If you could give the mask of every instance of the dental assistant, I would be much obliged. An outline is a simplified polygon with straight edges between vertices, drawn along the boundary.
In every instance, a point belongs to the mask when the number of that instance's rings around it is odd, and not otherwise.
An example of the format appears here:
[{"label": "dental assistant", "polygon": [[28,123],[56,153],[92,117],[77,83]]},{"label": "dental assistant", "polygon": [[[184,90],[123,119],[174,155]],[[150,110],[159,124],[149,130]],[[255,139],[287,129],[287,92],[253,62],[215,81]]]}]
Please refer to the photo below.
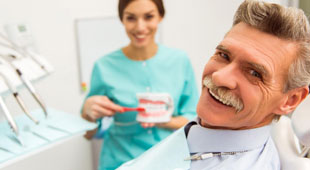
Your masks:
[{"label": "dental assistant", "polygon": [[[181,127],[196,116],[196,105],[198,101],[198,92],[194,72],[187,54],[177,49],[169,48],[161,44],[157,44],[154,40],[158,25],[163,19],[165,12],[164,6],[162,0],[119,0],[119,17],[131,42],[126,46],[108,54],[97,60],[93,68],[90,91],[85,100],[82,110],[82,117],[89,121],[98,122],[100,127],[100,119],[107,116],[113,116],[114,120],[112,124],[104,135],[104,144],[100,155],[99,170],[114,170],[123,163],[137,157],[145,151],[169,135],[175,130]],[[173,100],[174,104],[174,110],[171,120],[166,123],[153,123],[137,122],[136,119],[137,112],[123,112],[123,107],[138,107],[138,102],[136,96],[137,93],[169,93]]]}]

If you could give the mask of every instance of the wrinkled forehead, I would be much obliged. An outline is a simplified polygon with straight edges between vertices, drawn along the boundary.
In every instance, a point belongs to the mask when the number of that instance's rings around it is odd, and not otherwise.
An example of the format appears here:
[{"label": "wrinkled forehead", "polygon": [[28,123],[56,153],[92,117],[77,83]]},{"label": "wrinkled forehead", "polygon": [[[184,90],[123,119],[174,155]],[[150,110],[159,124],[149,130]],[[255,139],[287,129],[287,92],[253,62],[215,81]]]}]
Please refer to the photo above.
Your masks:
[{"label": "wrinkled forehead", "polygon": [[263,62],[259,64],[267,64],[266,67],[272,69],[268,71],[274,72],[276,68],[282,71],[287,71],[289,66],[295,59],[297,55],[297,43],[279,38],[277,36],[266,33],[259,30],[244,23],[239,23],[233,27],[225,36],[221,44],[229,50],[233,55],[237,56],[242,57],[243,60],[254,60],[258,62]]}]

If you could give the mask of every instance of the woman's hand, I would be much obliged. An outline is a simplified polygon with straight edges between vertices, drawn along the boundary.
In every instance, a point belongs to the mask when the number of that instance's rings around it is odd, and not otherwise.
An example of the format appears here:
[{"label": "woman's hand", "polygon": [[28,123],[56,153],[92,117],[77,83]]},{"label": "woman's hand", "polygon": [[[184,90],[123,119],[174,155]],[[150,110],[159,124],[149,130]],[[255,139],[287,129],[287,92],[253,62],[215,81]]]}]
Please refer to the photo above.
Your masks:
[{"label": "woman's hand", "polygon": [[114,103],[107,97],[105,96],[94,96],[90,97],[85,101],[84,106],[82,112],[82,117],[90,121],[94,121],[99,118],[106,116],[112,116],[117,112],[123,112],[123,108],[121,106]]},{"label": "woman's hand", "polygon": [[141,122],[140,123],[143,128],[150,128],[155,126],[156,124],[155,123]]},{"label": "woman's hand", "polygon": [[140,122],[141,126],[144,128],[150,128],[156,126],[160,128],[173,129],[178,129],[185,125],[187,122],[188,124],[188,119],[182,116],[175,116],[177,117],[172,117],[169,122],[161,123],[152,123]]}]

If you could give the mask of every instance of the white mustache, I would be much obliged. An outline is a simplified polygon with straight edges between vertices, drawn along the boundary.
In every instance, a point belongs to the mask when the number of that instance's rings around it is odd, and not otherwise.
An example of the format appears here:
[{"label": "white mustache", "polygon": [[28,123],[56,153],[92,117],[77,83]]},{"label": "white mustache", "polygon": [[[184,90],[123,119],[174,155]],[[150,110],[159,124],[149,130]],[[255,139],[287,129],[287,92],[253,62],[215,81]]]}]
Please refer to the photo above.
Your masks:
[{"label": "white mustache", "polygon": [[208,77],[205,77],[203,80],[203,85],[207,87],[212,95],[216,97],[218,100],[227,105],[234,107],[236,111],[236,113],[240,112],[243,109],[244,105],[241,99],[237,96],[229,91],[227,88],[221,87],[216,86],[212,81],[212,79]]}]

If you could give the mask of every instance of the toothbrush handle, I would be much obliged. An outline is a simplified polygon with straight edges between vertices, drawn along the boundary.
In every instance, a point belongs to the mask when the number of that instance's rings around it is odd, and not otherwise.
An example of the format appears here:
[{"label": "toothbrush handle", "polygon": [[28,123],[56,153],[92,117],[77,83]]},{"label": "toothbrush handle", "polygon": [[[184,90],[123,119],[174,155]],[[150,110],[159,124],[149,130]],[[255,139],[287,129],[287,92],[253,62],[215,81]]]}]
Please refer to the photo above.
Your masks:
[{"label": "toothbrush handle", "polygon": [[124,112],[133,111],[139,111],[137,112],[145,111],[145,109],[140,107],[135,108],[123,107],[124,111]]}]

